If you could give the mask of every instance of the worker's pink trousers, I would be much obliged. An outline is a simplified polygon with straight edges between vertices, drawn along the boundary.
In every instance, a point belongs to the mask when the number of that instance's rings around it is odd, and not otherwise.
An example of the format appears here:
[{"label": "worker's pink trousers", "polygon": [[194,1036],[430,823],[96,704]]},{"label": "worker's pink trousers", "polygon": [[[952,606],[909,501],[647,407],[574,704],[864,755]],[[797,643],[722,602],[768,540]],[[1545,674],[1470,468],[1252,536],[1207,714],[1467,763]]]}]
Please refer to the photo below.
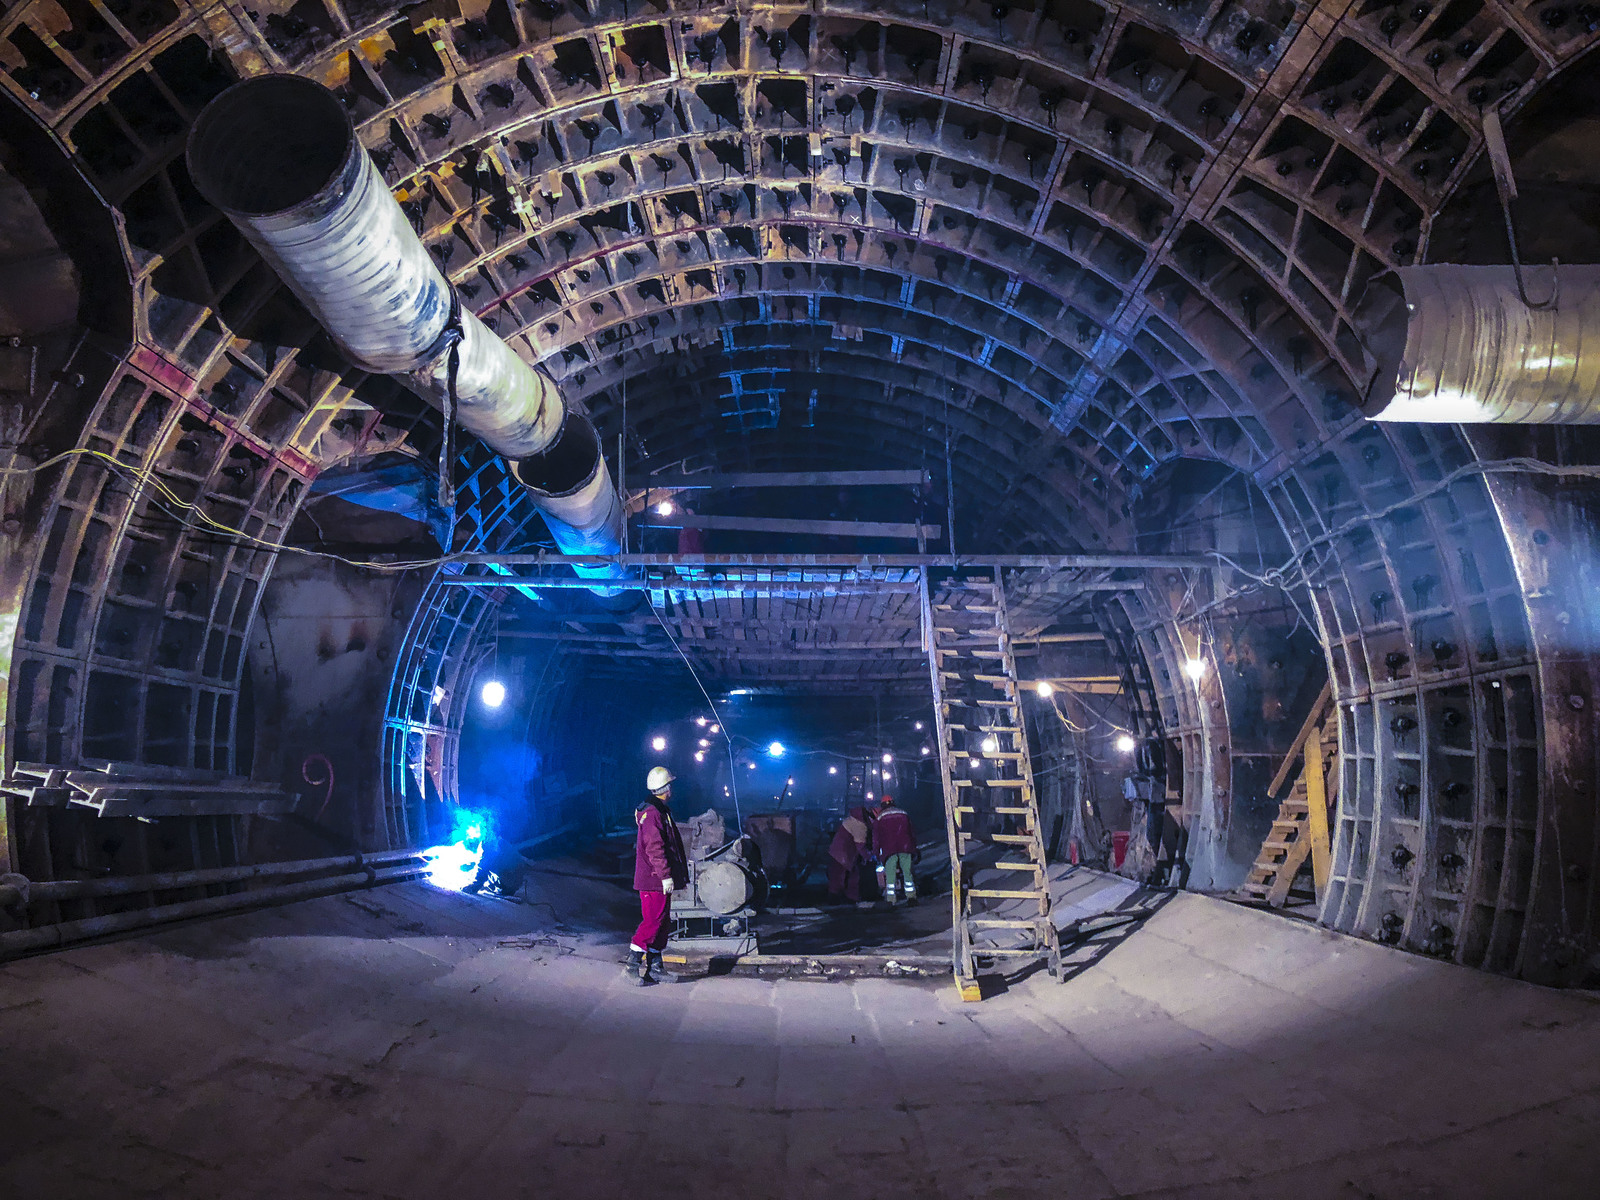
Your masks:
[{"label": "worker's pink trousers", "polygon": [[642,919],[632,939],[632,945],[647,949],[662,950],[666,947],[670,932],[670,896],[659,891],[639,893]]}]

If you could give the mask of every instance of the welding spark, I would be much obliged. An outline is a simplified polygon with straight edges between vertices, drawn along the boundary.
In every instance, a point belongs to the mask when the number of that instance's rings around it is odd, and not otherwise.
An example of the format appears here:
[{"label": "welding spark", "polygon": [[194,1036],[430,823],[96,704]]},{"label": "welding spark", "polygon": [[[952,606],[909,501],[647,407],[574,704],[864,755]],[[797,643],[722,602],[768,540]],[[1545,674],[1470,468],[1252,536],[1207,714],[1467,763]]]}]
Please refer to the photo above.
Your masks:
[{"label": "welding spark", "polygon": [[483,852],[485,822],[477,814],[457,813],[455,823],[455,841],[429,848],[421,856],[428,865],[428,881],[437,887],[458,892],[475,880]]}]

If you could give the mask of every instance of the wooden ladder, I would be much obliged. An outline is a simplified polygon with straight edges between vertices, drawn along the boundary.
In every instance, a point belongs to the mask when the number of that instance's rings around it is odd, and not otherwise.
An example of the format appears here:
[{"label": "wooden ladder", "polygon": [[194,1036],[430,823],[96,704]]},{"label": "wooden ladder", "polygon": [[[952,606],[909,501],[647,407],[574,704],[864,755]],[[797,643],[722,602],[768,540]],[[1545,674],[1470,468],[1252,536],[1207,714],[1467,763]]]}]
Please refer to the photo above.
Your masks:
[{"label": "wooden ladder", "polygon": [[1235,893],[1239,899],[1283,908],[1298,872],[1310,859],[1316,896],[1320,899],[1328,882],[1330,855],[1328,812],[1331,790],[1337,787],[1338,770],[1331,771],[1331,785],[1326,770],[1337,754],[1336,712],[1331,702],[1331,688],[1325,686],[1268,790],[1269,795],[1279,792],[1299,759],[1302,766],[1269,831],[1246,880]]},{"label": "wooden ladder", "polygon": [[[1052,919],[1045,850],[1000,571],[991,579],[956,579],[941,584],[935,599],[925,568],[920,575],[924,641],[929,660],[952,871],[953,967],[963,999],[979,1000],[978,968],[986,960],[1044,958],[1051,973],[1060,978],[1060,945]],[[973,872],[990,866],[1003,876],[992,885],[974,886]],[[964,857],[983,846],[993,850],[977,864],[964,864]]]}]

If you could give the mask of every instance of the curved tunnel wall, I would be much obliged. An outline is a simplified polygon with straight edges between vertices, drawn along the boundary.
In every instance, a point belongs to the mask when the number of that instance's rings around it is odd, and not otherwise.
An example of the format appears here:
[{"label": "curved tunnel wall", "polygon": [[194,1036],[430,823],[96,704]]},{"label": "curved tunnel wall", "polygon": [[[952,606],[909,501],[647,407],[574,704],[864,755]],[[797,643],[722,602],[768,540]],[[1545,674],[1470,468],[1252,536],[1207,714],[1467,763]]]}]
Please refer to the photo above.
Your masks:
[{"label": "curved tunnel wall", "polygon": [[[1540,839],[1558,792],[1521,789],[1519,764],[1568,716],[1545,700],[1515,558],[1476,475],[1439,482],[1476,453],[1456,429],[1373,431],[1352,408],[1367,361],[1349,312],[1376,269],[1422,255],[1432,214],[1474,158],[1482,102],[1519,104],[1573,60],[1589,33],[1483,9],[1445,30],[1442,10],[1388,31],[1389,14],[1325,5],[1254,17],[1228,6],[1204,16],[1086,3],[1029,10],[959,5],[876,18],[834,8],[665,16],[606,7],[589,17],[498,3],[439,27],[440,48],[388,13],[362,27],[260,11],[258,24],[162,7],[114,34],[124,51],[96,63],[73,58],[34,4],[12,6],[2,82],[65,140],[126,219],[140,307],[139,348],[118,371],[138,377],[147,461],[199,492],[234,494],[247,516],[282,529],[319,464],[384,445],[430,453],[438,431],[431,415],[351,373],[234,234],[193,195],[178,157],[188,119],[238,73],[295,68],[335,84],[438,258],[490,320],[592,410],[609,447],[628,403],[632,479],[649,465],[918,466],[943,459],[948,429],[966,549],[1128,545],[1134,486],[1175,454],[1213,455],[1251,474],[1307,565],[1351,746],[1340,830],[1342,897],[1324,919],[1372,935],[1395,910],[1409,946],[1451,920],[1453,956],[1539,975],[1522,931],[1547,922],[1531,882],[1557,861]],[[31,727],[66,760],[85,753],[81,734],[94,692],[51,691],[74,570],[96,611],[115,613],[122,556],[148,544],[115,521],[75,559],[48,567],[12,685],[34,669]],[[1459,688],[1530,694],[1539,719],[1528,736],[1520,701],[1472,710],[1474,809],[1459,822],[1436,799],[1407,819],[1393,792],[1406,758],[1383,739],[1394,711],[1460,704]],[[160,620],[179,607],[177,555],[123,653],[69,636],[74,664],[110,652],[123,687],[234,695],[237,675],[163,675]],[[1225,738],[1225,724],[1183,689],[1181,636],[1156,591],[1130,606],[1167,724],[1202,746]],[[503,546],[533,515],[469,446],[460,465],[472,488],[457,546]],[[1391,840],[1414,829],[1424,867],[1466,836],[1467,880],[1384,875]],[[1184,755],[1190,787],[1228,796],[1228,768]],[[205,628],[205,646],[249,634],[249,601]],[[1418,758],[1418,797],[1451,780],[1442,751]],[[810,461],[783,448],[786,426],[809,421]],[[1470,539],[1472,563],[1429,559],[1452,536]],[[1506,762],[1506,815],[1497,821],[1498,769]]]}]

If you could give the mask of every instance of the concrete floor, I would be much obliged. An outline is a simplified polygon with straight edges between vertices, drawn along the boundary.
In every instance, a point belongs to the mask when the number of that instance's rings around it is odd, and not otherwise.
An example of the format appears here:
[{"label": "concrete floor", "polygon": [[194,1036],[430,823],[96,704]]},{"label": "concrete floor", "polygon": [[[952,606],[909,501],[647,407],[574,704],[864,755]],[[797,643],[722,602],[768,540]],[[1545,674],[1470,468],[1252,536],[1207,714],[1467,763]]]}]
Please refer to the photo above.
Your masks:
[{"label": "concrete floor", "polygon": [[[962,1005],[948,982],[806,982],[717,977],[641,990],[624,982],[612,958],[615,939],[580,932],[576,911],[595,911],[594,882],[548,878],[549,903],[522,908],[402,884],[0,966],[0,1197],[39,1197],[682,1197],[977,1198],[1094,1197],[1592,1197],[1600,1192],[1600,1008],[1588,995],[1547,992],[1339,937],[1301,923],[1196,896],[1179,896],[1063,986],[1038,975],[979,1005]],[[1125,897],[1125,887],[1082,872],[1072,886]]]}]

